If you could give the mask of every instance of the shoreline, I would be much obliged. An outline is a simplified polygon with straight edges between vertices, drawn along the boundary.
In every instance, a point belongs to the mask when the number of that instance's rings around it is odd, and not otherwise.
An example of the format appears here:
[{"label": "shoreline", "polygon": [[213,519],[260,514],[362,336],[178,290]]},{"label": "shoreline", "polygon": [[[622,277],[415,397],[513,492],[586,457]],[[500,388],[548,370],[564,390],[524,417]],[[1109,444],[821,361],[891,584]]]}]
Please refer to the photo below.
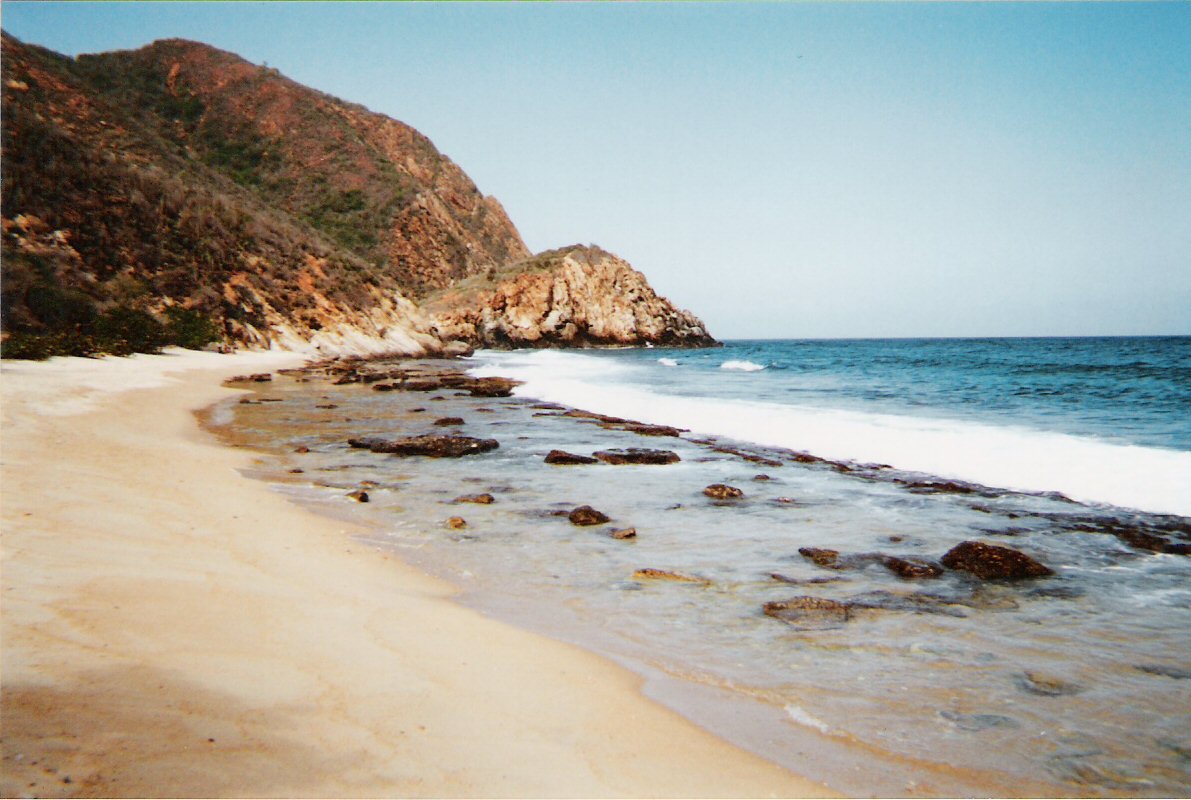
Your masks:
[{"label": "shoreline", "polygon": [[3,793],[7,796],[249,795],[436,796],[822,796],[831,792],[712,735],[641,694],[643,679],[595,654],[488,618],[453,601],[456,589],[346,535],[354,527],[307,511],[241,474],[255,456],[218,444],[192,413],[240,392],[218,382],[235,374],[301,365],[302,354],[257,353],[226,356],[187,353],[122,359],[63,359],[45,364],[4,366]]}]

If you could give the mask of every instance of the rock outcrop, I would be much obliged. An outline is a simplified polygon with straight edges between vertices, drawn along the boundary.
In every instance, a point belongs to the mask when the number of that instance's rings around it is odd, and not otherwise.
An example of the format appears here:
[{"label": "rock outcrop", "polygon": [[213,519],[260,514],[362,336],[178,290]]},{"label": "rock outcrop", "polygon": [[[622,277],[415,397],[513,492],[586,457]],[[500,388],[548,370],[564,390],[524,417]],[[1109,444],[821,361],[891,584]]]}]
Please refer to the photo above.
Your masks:
[{"label": "rock outcrop", "polygon": [[717,344],[699,319],[656,294],[644,277],[626,261],[597,247],[577,245],[546,252],[498,270],[492,270],[466,279],[452,287],[428,298],[425,305],[441,338],[460,340],[488,348],[542,347],[585,347],[651,345],[683,347],[703,347]]}]

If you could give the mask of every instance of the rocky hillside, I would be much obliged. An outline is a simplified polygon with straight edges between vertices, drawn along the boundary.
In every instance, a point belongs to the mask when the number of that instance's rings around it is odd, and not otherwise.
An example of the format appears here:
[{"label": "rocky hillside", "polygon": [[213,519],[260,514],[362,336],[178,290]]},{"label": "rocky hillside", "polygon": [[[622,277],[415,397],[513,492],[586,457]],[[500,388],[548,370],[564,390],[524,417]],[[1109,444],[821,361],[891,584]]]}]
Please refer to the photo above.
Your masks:
[{"label": "rocky hillside", "polygon": [[3,35],[3,318],[4,356],[149,349],[171,341],[194,347],[211,340],[254,346],[314,344],[327,352],[438,352],[444,341],[418,305],[422,298],[525,261],[530,254],[497,200],[486,196],[424,136],[402,123],[297,84],[270,69],[200,43],[167,39],[138,50],[68,58]]},{"label": "rocky hillside", "polygon": [[620,258],[597,247],[576,245],[554,250],[467,279],[427,299],[425,307],[442,336],[492,348],[539,347],[584,347],[650,344],[663,346],[698,347],[716,344],[700,320],[656,294],[641,274]]}]

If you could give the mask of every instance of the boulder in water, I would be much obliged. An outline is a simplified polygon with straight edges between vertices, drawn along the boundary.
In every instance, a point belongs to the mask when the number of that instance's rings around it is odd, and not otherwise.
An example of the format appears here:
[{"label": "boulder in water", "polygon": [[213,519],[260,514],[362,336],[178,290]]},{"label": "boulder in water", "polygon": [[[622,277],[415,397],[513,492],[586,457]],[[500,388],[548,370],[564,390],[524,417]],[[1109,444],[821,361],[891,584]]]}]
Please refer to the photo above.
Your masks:
[{"label": "boulder in water", "polygon": [[577,526],[589,526],[602,524],[611,520],[608,516],[590,506],[585,505],[576,508],[568,514],[568,518],[571,523]]},{"label": "boulder in water", "polygon": [[947,568],[966,571],[983,580],[1037,578],[1055,574],[1052,570],[1026,554],[1008,547],[990,545],[975,541],[965,541],[949,550],[941,559],[942,564]]},{"label": "boulder in water", "polygon": [[619,465],[631,464],[638,465],[660,465],[676,463],[682,459],[672,451],[635,448],[599,451],[594,454],[596,458],[608,464]]},{"label": "boulder in water", "polygon": [[724,484],[712,484],[703,489],[703,494],[715,500],[733,500],[743,498],[744,492],[738,488]]}]

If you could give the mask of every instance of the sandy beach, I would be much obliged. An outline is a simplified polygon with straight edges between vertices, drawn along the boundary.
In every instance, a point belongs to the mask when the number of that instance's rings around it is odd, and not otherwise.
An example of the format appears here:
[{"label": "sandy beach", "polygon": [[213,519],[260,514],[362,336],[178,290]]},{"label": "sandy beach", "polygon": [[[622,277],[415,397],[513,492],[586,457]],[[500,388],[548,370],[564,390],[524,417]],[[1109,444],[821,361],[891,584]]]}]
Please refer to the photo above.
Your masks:
[{"label": "sandy beach", "polygon": [[827,790],[712,736],[640,694],[638,676],[582,650],[492,620],[452,602],[452,587],[351,540],[348,525],[307,512],[238,472],[253,465],[254,453],[220,446],[200,429],[193,412],[235,393],[220,382],[233,375],[299,365],[298,355],[261,353],[224,356],[179,351],[157,356],[3,364],[3,452],[3,795],[10,796],[823,796]]}]

